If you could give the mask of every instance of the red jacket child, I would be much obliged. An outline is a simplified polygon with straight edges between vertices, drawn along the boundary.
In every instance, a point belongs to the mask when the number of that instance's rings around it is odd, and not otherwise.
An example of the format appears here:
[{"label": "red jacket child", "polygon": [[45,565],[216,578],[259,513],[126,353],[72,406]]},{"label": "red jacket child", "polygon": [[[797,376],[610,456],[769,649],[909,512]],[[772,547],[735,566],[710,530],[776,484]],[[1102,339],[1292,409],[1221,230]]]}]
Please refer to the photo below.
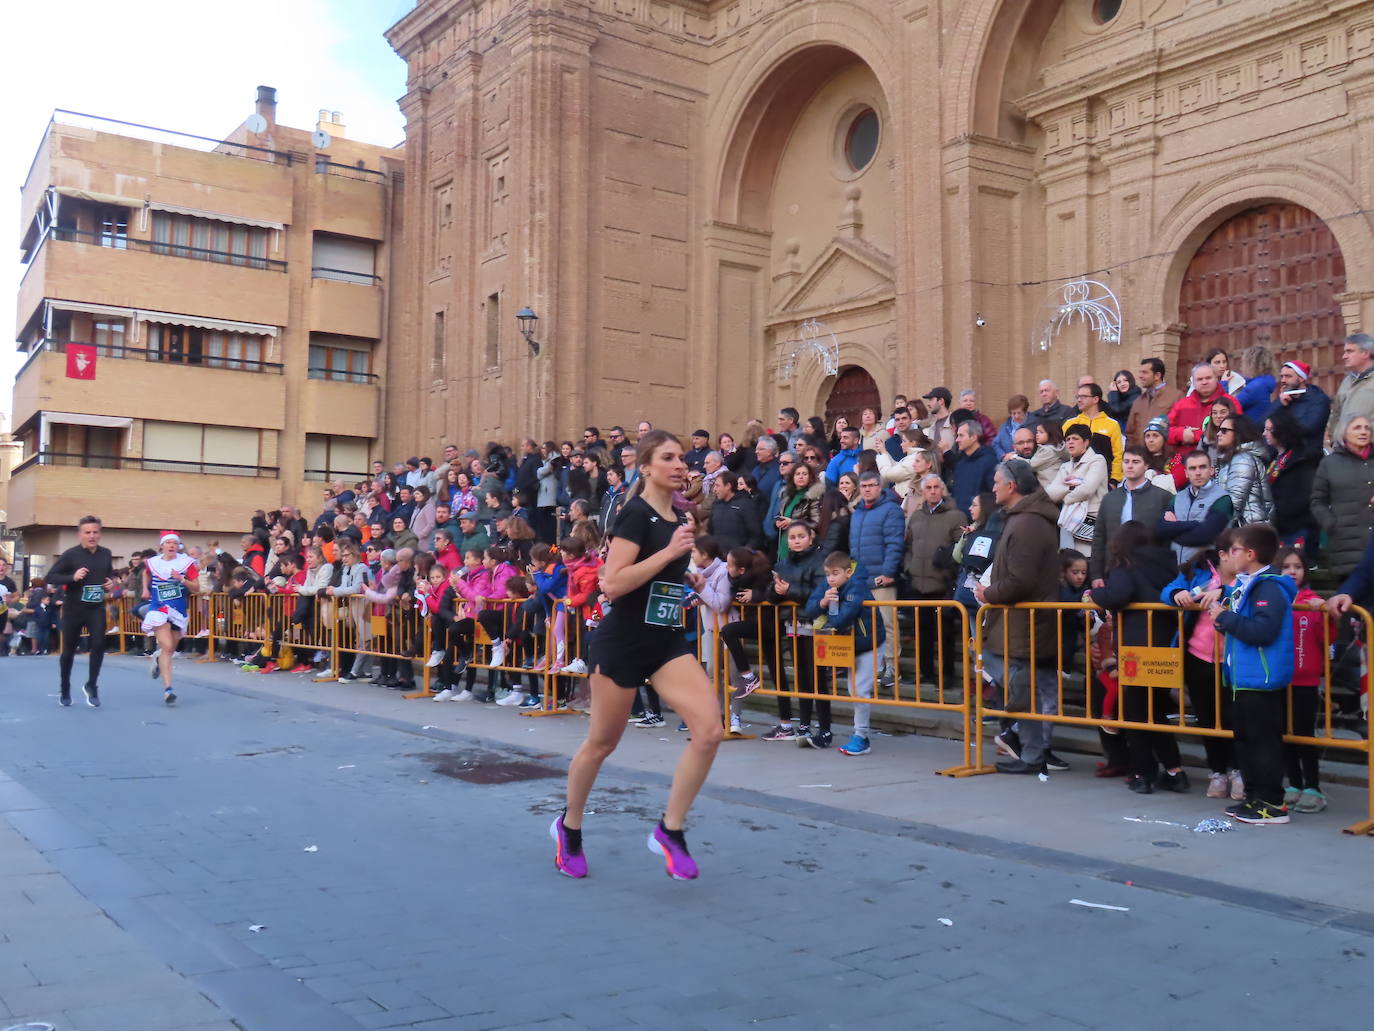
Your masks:
[{"label": "red jacket child", "polygon": [[1300,589],[1293,602],[1293,609],[1295,662],[1292,682],[1293,686],[1317,686],[1326,671],[1324,657],[1331,638],[1328,616],[1319,608],[1306,608],[1309,604],[1322,602],[1322,597],[1305,586]]},{"label": "red jacket child", "polygon": [[602,564],[597,557],[588,555],[567,563],[568,581],[568,606],[572,609],[583,609],[599,590],[599,570]]}]

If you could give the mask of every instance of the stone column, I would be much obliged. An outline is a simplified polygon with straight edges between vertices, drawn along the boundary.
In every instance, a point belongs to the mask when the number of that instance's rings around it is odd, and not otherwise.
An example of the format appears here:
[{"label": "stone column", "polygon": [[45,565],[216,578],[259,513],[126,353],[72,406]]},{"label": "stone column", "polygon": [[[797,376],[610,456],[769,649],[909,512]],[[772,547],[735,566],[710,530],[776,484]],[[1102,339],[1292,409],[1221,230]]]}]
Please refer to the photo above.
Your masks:
[{"label": "stone column", "polygon": [[542,440],[575,429],[588,409],[584,355],[590,342],[587,337],[590,92],[590,50],[598,32],[593,24],[561,9],[528,9],[510,30],[512,81],[512,263],[509,282],[509,322],[520,307],[529,305],[538,315],[539,357],[533,357],[522,338],[505,360],[505,391],[530,434]]}]

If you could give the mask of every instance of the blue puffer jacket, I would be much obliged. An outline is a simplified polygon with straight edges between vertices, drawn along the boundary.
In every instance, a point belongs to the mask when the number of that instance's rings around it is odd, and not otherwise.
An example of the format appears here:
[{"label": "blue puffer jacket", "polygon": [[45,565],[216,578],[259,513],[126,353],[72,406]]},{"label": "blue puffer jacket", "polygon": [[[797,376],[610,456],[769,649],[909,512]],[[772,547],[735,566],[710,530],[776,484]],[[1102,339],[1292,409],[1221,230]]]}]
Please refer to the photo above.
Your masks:
[{"label": "blue puffer jacket", "polygon": [[884,621],[876,610],[865,609],[864,602],[874,600],[868,585],[870,579],[860,563],[853,571],[851,577],[838,591],[838,612],[832,616],[821,600],[830,587],[823,574],[815,587],[802,613],[803,618],[814,620],[824,615],[828,618],[824,629],[838,633],[854,632],[856,655],[882,647],[885,641]]},{"label": "blue puffer jacket", "polygon": [[1230,610],[1222,613],[1216,618],[1216,627],[1225,635],[1224,674],[1226,682],[1236,690],[1283,690],[1292,682],[1295,658],[1294,636],[1291,604],[1297,593],[1297,583],[1267,567],[1232,589]]},{"label": "blue puffer jacket", "polygon": [[868,587],[874,586],[872,577],[885,576],[895,580],[901,566],[905,541],[905,518],[901,508],[888,491],[883,491],[871,508],[861,501],[851,515],[849,531],[850,554],[869,575],[865,582]]},{"label": "blue puffer jacket", "polygon": [[830,487],[836,487],[840,478],[845,473],[853,470],[857,461],[859,449],[839,450],[831,459],[827,466],[825,473],[825,480]]}]

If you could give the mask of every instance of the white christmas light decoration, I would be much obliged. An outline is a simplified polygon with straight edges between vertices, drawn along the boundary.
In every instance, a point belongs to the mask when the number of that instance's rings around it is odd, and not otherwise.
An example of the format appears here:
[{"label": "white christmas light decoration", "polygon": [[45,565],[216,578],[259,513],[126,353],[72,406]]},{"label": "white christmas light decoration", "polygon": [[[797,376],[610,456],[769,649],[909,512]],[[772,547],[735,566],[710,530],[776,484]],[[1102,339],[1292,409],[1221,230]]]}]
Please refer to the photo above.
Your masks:
[{"label": "white christmas light decoration", "polygon": [[789,382],[795,373],[799,360],[809,351],[815,353],[826,376],[837,375],[839,367],[839,343],[833,332],[824,324],[813,318],[801,323],[798,330],[798,338],[782,342],[779,364],[779,375],[781,382]]},{"label": "white christmas light decoration", "polygon": [[1049,317],[1045,325],[1032,334],[1032,348],[1043,352],[1049,350],[1056,336],[1077,318],[1081,318],[1100,342],[1119,345],[1122,338],[1122,319],[1119,301],[1110,288],[1096,280],[1080,279],[1066,283],[1052,294],[1052,300],[1047,306]]}]

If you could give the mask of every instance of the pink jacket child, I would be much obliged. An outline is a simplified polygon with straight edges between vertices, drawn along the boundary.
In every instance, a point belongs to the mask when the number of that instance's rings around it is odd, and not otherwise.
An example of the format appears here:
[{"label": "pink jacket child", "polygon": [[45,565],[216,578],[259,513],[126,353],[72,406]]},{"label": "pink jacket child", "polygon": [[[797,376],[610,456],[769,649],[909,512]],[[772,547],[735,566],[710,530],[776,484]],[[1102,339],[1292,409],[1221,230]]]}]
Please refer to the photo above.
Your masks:
[{"label": "pink jacket child", "polygon": [[509,580],[518,574],[518,570],[509,563],[503,562],[490,569],[485,566],[467,570],[458,581],[457,590],[469,604],[469,615],[475,615],[492,607],[486,604],[485,599],[503,599],[507,596],[506,585]]},{"label": "pink jacket child", "polygon": [[487,608],[483,599],[497,597],[493,587],[492,571],[483,566],[463,570],[455,588],[468,604],[468,616],[474,616]]},{"label": "pink jacket child", "polygon": [[500,599],[504,599],[508,597],[507,585],[510,580],[516,576],[520,575],[519,570],[512,564],[508,562],[500,562],[491,572],[491,592],[487,597]]},{"label": "pink jacket child", "polygon": [[372,615],[386,615],[388,605],[397,597],[402,569],[397,565],[393,564],[381,577],[376,589],[365,587],[363,593],[367,600],[372,603]]}]

